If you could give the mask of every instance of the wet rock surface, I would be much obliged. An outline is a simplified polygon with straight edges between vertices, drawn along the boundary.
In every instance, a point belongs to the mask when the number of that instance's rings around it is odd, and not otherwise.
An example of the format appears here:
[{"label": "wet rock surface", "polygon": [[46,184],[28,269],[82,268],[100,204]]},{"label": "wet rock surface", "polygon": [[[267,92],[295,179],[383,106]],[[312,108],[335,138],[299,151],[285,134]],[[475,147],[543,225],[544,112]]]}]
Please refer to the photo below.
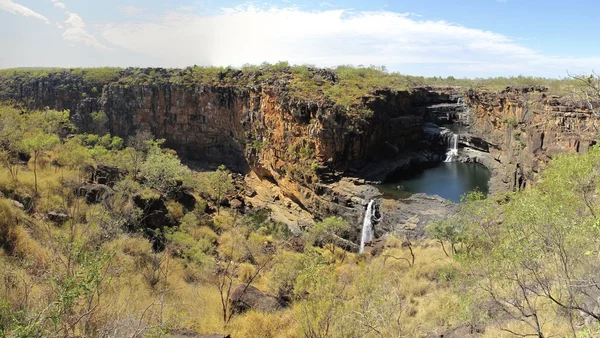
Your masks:
[{"label": "wet rock surface", "polygon": [[415,194],[407,199],[401,200],[396,200],[384,199],[381,204],[381,211],[383,215],[381,222],[376,229],[376,235],[381,237],[384,233],[395,232],[405,235],[410,238],[421,238],[425,236],[425,226],[430,222],[442,219],[454,214],[458,211],[458,205],[450,202],[438,196],[432,196],[424,194]]}]

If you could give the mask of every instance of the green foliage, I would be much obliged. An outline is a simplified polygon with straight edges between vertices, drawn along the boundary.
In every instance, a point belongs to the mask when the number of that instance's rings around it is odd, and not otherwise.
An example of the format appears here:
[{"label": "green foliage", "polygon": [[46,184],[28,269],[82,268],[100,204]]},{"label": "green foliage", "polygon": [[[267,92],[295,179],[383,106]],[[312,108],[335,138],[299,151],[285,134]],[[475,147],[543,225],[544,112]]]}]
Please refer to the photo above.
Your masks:
[{"label": "green foliage", "polygon": [[292,233],[287,225],[280,222],[274,221],[270,218],[270,212],[266,209],[259,209],[249,213],[244,217],[244,221],[247,226],[253,231],[266,236],[272,236],[277,239],[284,240],[290,238],[292,235]]},{"label": "green foliage", "polygon": [[[350,229],[349,223],[342,218],[338,216],[330,216],[317,223],[314,227],[310,229],[309,233],[307,235],[307,239],[309,243],[314,243],[318,245],[333,244],[337,241],[337,239]],[[331,246],[331,250],[334,250],[333,246]]]},{"label": "green foliage", "polygon": [[140,174],[143,178],[144,185],[150,188],[155,189],[167,195],[172,194],[178,186],[184,185],[188,186],[192,184],[192,178],[190,169],[183,165],[176,155],[166,152],[158,148],[153,148],[144,162],[140,167]]},{"label": "green foliage", "polygon": [[[541,323],[554,320],[556,311],[564,311],[565,315],[562,320],[570,320],[571,316],[590,313],[591,307],[598,306],[597,300],[583,301],[591,290],[588,285],[593,285],[597,275],[590,271],[599,271],[598,250],[598,237],[600,233],[598,214],[600,202],[597,197],[600,186],[600,149],[594,148],[584,155],[559,155],[544,172],[539,183],[526,191],[486,201],[479,200],[467,202],[455,218],[454,226],[463,221],[461,241],[468,249],[461,259],[472,273],[475,282],[502,310],[527,324],[528,329],[524,329],[518,334],[533,334],[547,336],[551,331]],[[523,315],[534,312],[535,316]]]},{"label": "green foliage", "polygon": [[99,135],[107,133],[108,129],[108,118],[106,114],[102,111],[96,111],[98,112],[93,112],[89,115],[92,119],[92,125],[90,129],[93,134],[97,134]]},{"label": "green foliage", "polygon": [[304,147],[300,148],[300,155],[304,158],[310,158],[314,154],[314,150],[310,147]]},{"label": "green foliage", "polygon": [[87,165],[93,164],[92,157],[87,147],[83,146],[80,138],[71,138],[64,143],[59,149],[56,154],[56,159],[60,165],[65,166],[71,168],[81,168]]},{"label": "green foliage", "polygon": [[234,187],[229,177],[230,172],[224,165],[220,165],[215,172],[209,173],[205,177],[202,183],[203,190],[205,191],[216,201],[218,213],[220,213],[220,203],[225,197],[227,195],[234,191]]},{"label": "green foliage", "polygon": [[266,140],[261,141],[257,140],[254,140],[252,144],[252,148],[256,149],[258,151],[262,150],[265,146],[266,146],[267,142]]},{"label": "green foliage", "polygon": [[190,229],[179,231],[176,229],[172,229],[167,231],[168,246],[175,254],[185,259],[189,262],[196,265],[198,267],[211,267],[211,256],[216,250],[215,244],[210,237],[201,235],[194,236],[188,232]]},{"label": "green foliage", "polygon": [[21,149],[27,152],[42,155],[42,153],[50,150],[60,142],[59,138],[55,135],[42,132],[39,132],[34,135],[30,137],[25,138],[21,143]]}]

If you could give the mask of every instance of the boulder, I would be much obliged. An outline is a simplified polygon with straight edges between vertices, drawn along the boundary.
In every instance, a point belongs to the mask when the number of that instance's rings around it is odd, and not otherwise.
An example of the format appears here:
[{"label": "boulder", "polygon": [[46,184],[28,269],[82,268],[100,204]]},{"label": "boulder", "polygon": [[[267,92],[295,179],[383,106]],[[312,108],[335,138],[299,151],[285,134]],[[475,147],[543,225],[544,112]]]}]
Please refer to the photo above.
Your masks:
[{"label": "boulder", "polygon": [[230,203],[230,207],[234,209],[242,209],[244,207],[244,203],[238,199],[236,197],[229,202]]},{"label": "boulder", "polygon": [[243,285],[240,285],[234,288],[229,298],[229,305],[234,313],[242,313],[249,310],[254,310],[264,312],[273,312],[282,308],[276,297],[264,293],[257,289],[256,287]]},{"label": "boulder", "polygon": [[166,226],[172,226],[171,222],[168,216],[168,210],[165,203],[165,198],[157,192],[152,193],[142,192],[133,196],[133,200],[136,206],[142,210],[143,214],[142,223],[144,228],[151,229],[161,229]]},{"label": "boulder", "polygon": [[111,187],[120,179],[127,173],[123,170],[116,167],[100,164],[96,167],[90,166],[86,170],[89,176],[89,183],[95,183],[100,184],[107,185]]},{"label": "boulder", "polygon": [[65,213],[56,211],[52,211],[47,213],[47,217],[49,220],[58,224],[62,224],[68,221],[71,217]]},{"label": "boulder", "polygon": [[179,186],[173,194],[172,196],[174,200],[181,204],[187,211],[191,211],[195,209],[197,200],[193,194],[193,189],[187,187]]},{"label": "boulder", "polygon": [[10,200],[10,201],[13,205],[15,207],[22,210],[25,210],[25,206],[21,203],[17,201],[13,200]]},{"label": "boulder", "polygon": [[85,184],[76,188],[76,194],[82,197],[85,197],[88,204],[98,203],[104,200],[105,197],[109,195],[110,189],[107,185],[101,184]]}]

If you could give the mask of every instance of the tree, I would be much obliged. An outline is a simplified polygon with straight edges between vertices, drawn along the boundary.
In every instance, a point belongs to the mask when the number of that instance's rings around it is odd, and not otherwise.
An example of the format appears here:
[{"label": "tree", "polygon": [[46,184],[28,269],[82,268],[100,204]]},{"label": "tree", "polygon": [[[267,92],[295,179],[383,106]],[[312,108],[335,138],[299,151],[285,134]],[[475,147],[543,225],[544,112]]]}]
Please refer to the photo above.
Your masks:
[{"label": "tree", "polygon": [[593,72],[588,75],[576,75],[568,73],[568,77],[576,82],[575,90],[572,92],[575,99],[584,102],[587,106],[587,107],[596,117],[600,115],[600,77],[597,73]]},{"label": "tree", "polygon": [[220,251],[221,259],[217,264],[217,271],[215,284],[219,292],[221,304],[222,316],[224,324],[228,324],[234,314],[233,310],[229,305],[230,298],[236,278],[242,276],[241,269],[245,261],[252,262],[253,268],[245,275],[241,281],[240,299],[245,294],[248,289],[258,277],[272,266],[277,253],[277,246],[264,237],[250,231],[249,227],[238,221],[237,212],[232,220],[232,226],[229,235],[228,243],[224,244],[222,235],[222,241],[219,247]]},{"label": "tree", "polygon": [[150,142],[154,140],[152,133],[146,129],[138,130],[133,136],[128,138],[127,143],[128,146],[145,153],[149,151],[151,147]]},{"label": "tree", "polygon": [[183,165],[176,155],[167,152],[157,147],[153,147],[145,161],[140,167],[140,173],[144,180],[144,184],[150,188],[155,189],[167,195],[171,194],[178,186],[184,183],[190,183],[191,179],[191,173],[190,169]]},{"label": "tree", "polygon": [[21,145],[22,149],[32,154],[33,158],[34,182],[36,195],[38,191],[37,166],[39,157],[42,156],[60,142],[58,136],[40,131],[34,135],[30,137],[25,137],[22,141]]},{"label": "tree", "polygon": [[325,246],[327,245],[332,254],[334,254],[335,250],[334,244],[339,243],[346,244],[344,239],[340,236],[345,232],[350,230],[349,224],[342,218],[338,216],[332,216],[324,219],[309,230],[309,241],[315,243]]},{"label": "tree", "polygon": [[486,199],[482,192],[475,190],[466,194],[462,198],[459,213],[444,219],[430,223],[426,227],[426,232],[440,243],[445,254],[450,256],[445,247],[447,241],[450,245],[450,253],[454,255],[458,254],[461,248],[464,252],[468,252],[483,234],[480,232],[489,229],[496,219],[496,208],[492,199]]},{"label": "tree", "polygon": [[23,138],[23,132],[22,128],[24,119],[18,110],[8,107],[0,107],[0,163],[8,169],[13,181],[17,183],[17,177],[21,164],[17,157],[19,150],[18,146]]},{"label": "tree", "polygon": [[72,138],[65,142],[59,150],[57,151],[56,158],[59,164],[62,166],[78,170],[78,181],[80,182],[82,179],[82,170],[85,166],[94,163],[90,154],[87,148],[81,144],[81,139],[77,138]]},{"label": "tree", "polygon": [[476,285],[489,296],[503,314],[524,325],[518,332],[504,324],[503,329],[514,334],[547,337],[551,331],[549,323],[564,322],[570,327],[572,336],[577,336],[577,323],[584,319],[600,324],[599,302],[596,291],[600,288],[600,263],[597,258],[599,253],[600,218],[596,216],[600,201],[598,195],[600,184],[600,150],[594,147],[585,155],[562,155],[553,160],[543,174],[539,183],[530,189],[495,202],[497,222],[490,224],[481,219],[471,219],[467,232],[477,237],[464,261]]},{"label": "tree", "polygon": [[230,172],[224,165],[220,165],[215,172],[209,173],[206,177],[205,184],[205,188],[209,194],[216,202],[217,210],[217,214],[220,214],[220,205],[222,200],[229,194],[234,191],[234,187],[229,176]]}]

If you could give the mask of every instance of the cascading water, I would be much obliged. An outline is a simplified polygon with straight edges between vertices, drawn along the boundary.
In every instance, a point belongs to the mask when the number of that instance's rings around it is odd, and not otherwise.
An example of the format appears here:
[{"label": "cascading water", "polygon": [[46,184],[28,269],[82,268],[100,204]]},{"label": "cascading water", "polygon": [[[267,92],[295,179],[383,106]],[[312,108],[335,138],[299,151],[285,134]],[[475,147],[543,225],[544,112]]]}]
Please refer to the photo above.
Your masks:
[{"label": "cascading water", "polygon": [[364,253],[365,244],[373,239],[373,226],[372,221],[374,200],[371,200],[368,204],[363,223],[359,253]]},{"label": "cascading water", "polygon": [[446,154],[446,158],[444,162],[454,162],[458,156],[458,135],[454,133],[451,139],[449,148]]}]

